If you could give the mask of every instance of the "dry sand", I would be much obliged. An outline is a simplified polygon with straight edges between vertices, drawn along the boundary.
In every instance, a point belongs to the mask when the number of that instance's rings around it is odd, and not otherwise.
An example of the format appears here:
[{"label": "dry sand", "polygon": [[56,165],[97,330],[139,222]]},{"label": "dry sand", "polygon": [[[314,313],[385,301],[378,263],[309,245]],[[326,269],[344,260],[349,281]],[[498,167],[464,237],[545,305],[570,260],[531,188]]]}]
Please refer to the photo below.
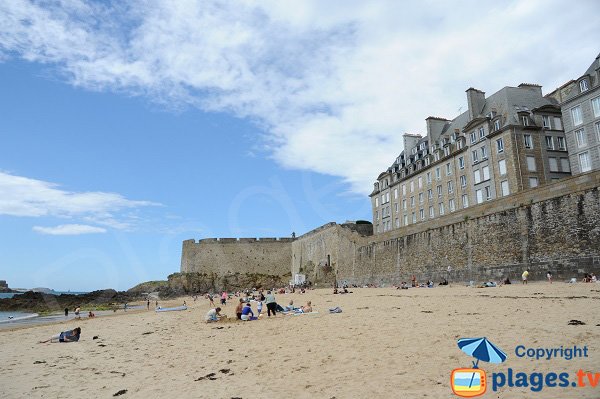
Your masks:
[{"label": "dry sand", "polygon": [[[478,289],[457,286],[402,290],[387,288],[352,289],[354,294],[333,295],[330,290],[315,290],[303,295],[277,295],[278,302],[285,305],[292,297],[297,305],[311,299],[319,314],[265,318],[257,321],[207,324],[202,320],[209,307],[207,299],[187,300],[192,309],[182,312],[120,312],[120,316],[100,318],[0,332],[0,397],[5,398],[110,398],[119,391],[128,390],[122,398],[423,398],[453,398],[449,381],[451,369],[470,366],[472,359],[457,348],[457,338],[486,336],[509,355],[504,364],[479,364],[489,373],[512,370],[527,372],[569,372],[573,381],[577,370],[600,372],[600,315],[599,311],[600,284],[537,283],[527,286],[515,285],[496,288]],[[595,388],[544,388],[540,393],[524,388],[504,388],[492,393],[491,386],[483,398],[600,398],[600,384]],[[588,346],[589,357],[581,359],[535,360],[515,357],[515,347],[520,344],[530,347]],[[36,344],[38,340],[78,325],[83,329],[81,342],[66,344]],[[343,314],[329,314],[327,308],[341,306]],[[582,320],[587,325],[567,325],[570,319]],[[224,310],[233,317],[234,306],[233,301]]]}]

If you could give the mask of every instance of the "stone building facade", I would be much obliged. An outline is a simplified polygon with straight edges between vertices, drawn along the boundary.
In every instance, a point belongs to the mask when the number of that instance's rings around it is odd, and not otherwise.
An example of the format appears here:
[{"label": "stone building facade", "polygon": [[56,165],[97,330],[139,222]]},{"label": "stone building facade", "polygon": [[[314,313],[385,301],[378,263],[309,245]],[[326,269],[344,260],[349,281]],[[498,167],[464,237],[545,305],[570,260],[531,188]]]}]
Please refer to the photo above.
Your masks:
[{"label": "stone building facade", "polygon": [[560,179],[571,174],[560,108],[555,98],[543,96],[540,85],[522,84],[517,87],[506,87],[486,99],[485,92],[471,88],[467,90],[468,110],[452,120],[436,117],[426,118],[427,136],[404,134],[404,149],[389,168],[378,176],[371,197],[374,232],[378,234],[438,218],[461,209],[515,193]]},{"label": "stone building facade", "polygon": [[568,82],[549,94],[560,102],[572,170],[574,174],[600,169],[600,54],[594,61],[583,75],[577,79]]}]

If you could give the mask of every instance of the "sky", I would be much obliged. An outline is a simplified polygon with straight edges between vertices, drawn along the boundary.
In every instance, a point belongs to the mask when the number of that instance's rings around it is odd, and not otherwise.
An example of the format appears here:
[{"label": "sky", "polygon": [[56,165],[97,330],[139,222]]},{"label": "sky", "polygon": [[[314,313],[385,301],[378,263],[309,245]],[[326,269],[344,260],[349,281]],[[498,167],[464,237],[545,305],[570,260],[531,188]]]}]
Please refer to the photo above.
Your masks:
[{"label": "sky", "polygon": [[127,289],[142,281],[163,279],[180,269],[181,240],[214,237],[288,237],[293,232],[299,235],[328,222],[371,218],[369,194],[378,175],[402,152],[402,133],[424,133],[427,116],[454,117],[466,110],[466,88],[475,87],[490,95],[505,86],[515,86],[524,82],[541,84],[546,94],[570,79],[580,77],[600,51],[599,1],[426,1],[408,2],[386,1],[155,1],[0,1],[0,279],[6,279],[11,287],[49,287],[59,290]]}]

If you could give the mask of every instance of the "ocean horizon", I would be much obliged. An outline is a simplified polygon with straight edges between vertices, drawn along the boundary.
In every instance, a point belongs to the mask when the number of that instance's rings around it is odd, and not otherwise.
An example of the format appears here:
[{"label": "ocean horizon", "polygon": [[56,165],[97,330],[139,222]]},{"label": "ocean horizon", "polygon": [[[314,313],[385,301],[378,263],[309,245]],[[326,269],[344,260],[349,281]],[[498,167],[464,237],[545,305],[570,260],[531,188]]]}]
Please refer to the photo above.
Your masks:
[{"label": "ocean horizon", "polygon": [[[89,292],[77,291],[53,291],[49,292],[45,292],[48,294],[55,295],[69,294],[70,295],[79,295],[86,294]],[[25,292],[19,292],[17,293],[0,293],[0,299],[8,299],[13,297],[16,295],[20,295],[24,293]]]}]

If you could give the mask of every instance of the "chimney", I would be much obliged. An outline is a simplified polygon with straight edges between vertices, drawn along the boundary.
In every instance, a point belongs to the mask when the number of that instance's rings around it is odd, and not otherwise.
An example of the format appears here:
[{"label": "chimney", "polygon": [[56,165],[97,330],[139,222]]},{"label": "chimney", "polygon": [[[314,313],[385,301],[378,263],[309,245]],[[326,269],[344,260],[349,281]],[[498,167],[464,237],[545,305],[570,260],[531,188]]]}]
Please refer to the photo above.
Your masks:
[{"label": "chimney", "polygon": [[485,104],[485,92],[472,88],[466,89],[468,103],[469,121],[480,115],[481,111],[482,111]]},{"label": "chimney", "polygon": [[447,119],[436,117],[431,116],[426,119],[427,133],[428,140],[430,144],[438,140],[441,134],[444,127],[448,121]]},{"label": "chimney", "polygon": [[519,88],[524,89],[530,90],[537,93],[541,98],[542,96],[542,86],[536,84],[526,83],[520,83],[522,84],[518,85]]}]

